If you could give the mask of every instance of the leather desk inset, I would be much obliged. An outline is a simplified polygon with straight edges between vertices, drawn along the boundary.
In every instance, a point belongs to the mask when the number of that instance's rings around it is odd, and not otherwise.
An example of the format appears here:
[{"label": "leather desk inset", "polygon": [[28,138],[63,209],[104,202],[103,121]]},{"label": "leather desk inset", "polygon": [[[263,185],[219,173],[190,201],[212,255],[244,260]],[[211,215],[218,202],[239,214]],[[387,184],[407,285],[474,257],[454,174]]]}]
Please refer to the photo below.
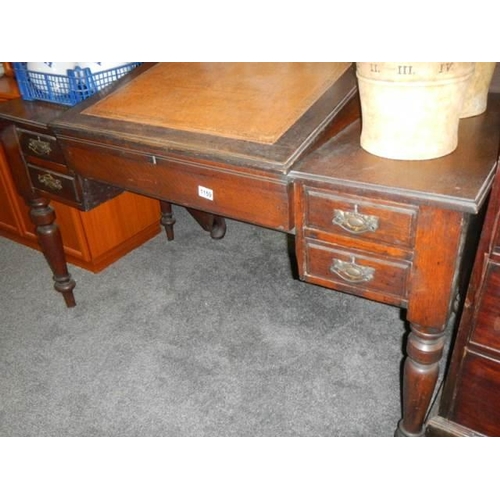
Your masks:
[{"label": "leather desk inset", "polygon": [[[295,234],[300,275],[306,281],[406,308],[412,329],[404,375],[403,417],[397,435],[422,435],[425,416],[435,384],[443,346],[443,333],[455,299],[467,249],[473,251],[478,217],[490,188],[497,157],[500,99],[493,97],[488,114],[465,120],[461,123],[459,149],[447,157],[426,162],[397,162],[371,156],[359,147],[359,112],[353,68],[341,63],[315,65],[225,65],[204,63],[143,65],[115,86],[66,111],[46,126],[54,133],[68,167],[80,177],[197,210]],[[2,137],[19,190],[29,202],[43,238],[47,238],[46,256],[54,271],[58,288],[73,305],[73,284],[58,250],[57,231],[48,211],[48,193],[32,184],[19,150],[19,137],[16,128],[22,124],[22,113],[0,108],[0,118],[5,125]],[[164,112],[160,102],[174,104],[171,113]],[[195,115],[197,106],[214,113]],[[194,82],[185,82],[186,75],[198,75]],[[245,103],[238,119],[238,99]],[[189,88],[196,89],[197,97],[189,96]],[[268,94],[269,85],[280,92]]]},{"label": "leather desk inset", "polygon": [[169,63],[157,65],[132,81],[118,92],[112,94],[86,109],[82,114],[193,132],[210,134],[220,137],[246,140],[259,143],[274,144],[324,93],[350,67],[349,63],[285,63],[277,65],[272,63]]}]

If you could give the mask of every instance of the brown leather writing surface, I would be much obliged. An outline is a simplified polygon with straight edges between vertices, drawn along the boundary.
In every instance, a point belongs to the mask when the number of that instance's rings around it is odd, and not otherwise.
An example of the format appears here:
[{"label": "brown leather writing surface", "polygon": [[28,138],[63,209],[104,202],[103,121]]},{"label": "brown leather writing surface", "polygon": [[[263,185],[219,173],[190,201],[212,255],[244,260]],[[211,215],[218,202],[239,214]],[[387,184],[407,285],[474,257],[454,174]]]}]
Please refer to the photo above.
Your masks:
[{"label": "brown leather writing surface", "polygon": [[161,63],[153,67],[122,87],[86,109],[82,114],[184,131],[215,135],[221,137],[244,140],[264,144],[274,144],[324,93],[334,83],[344,74],[351,64],[333,62],[329,63]]}]

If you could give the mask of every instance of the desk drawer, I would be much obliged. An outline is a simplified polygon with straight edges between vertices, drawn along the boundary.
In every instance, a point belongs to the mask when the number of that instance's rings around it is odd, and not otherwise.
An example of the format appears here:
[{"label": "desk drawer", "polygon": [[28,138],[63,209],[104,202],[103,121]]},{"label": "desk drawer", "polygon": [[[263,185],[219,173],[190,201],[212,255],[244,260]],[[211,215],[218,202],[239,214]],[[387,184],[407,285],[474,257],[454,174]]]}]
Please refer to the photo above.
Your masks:
[{"label": "desk drawer", "polygon": [[75,178],[70,176],[60,174],[29,164],[28,165],[28,171],[33,187],[56,197],[72,202],[78,202],[78,191]]},{"label": "desk drawer", "polygon": [[173,203],[240,220],[280,230],[288,231],[293,228],[293,215],[290,208],[291,186],[284,176],[257,172],[250,173],[223,166],[206,164],[192,160],[183,160],[152,155],[123,149],[103,147],[90,143],[63,138],[60,143],[68,163],[68,167],[75,170],[80,176],[109,183],[137,193],[169,201]]},{"label": "desk drawer", "polygon": [[475,352],[466,350],[462,361],[460,374],[456,382],[454,401],[450,417],[459,424],[487,436],[500,437],[500,397],[500,364],[498,360]]},{"label": "desk drawer", "polygon": [[51,136],[43,134],[39,134],[22,130],[18,130],[20,144],[22,152],[25,157],[33,157],[62,164],[65,164],[64,156],[55,138]]},{"label": "desk drawer", "polygon": [[411,206],[401,205],[380,204],[364,198],[326,191],[304,186],[304,227],[334,235],[338,235],[410,248],[413,244],[416,221],[417,209]]},{"label": "desk drawer", "polygon": [[303,279],[320,285],[395,304],[403,303],[407,295],[407,286],[411,262],[393,259],[383,258],[367,252],[362,252],[345,247],[320,243],[306,239],[304,243],[305,250]]}]

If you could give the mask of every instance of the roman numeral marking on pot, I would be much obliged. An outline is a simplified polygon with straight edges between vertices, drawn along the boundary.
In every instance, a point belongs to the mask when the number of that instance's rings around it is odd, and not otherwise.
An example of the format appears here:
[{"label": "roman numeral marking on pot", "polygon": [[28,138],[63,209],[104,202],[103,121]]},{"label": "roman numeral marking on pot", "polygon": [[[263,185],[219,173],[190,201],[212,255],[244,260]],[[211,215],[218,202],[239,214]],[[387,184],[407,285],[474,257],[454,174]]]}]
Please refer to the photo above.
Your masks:
[{"label": "roman numeral marking on pot", "polygon": [[409,75],[413,74],[412,70],[412,66],[408,66],[404,65],[402,66],[398,66],[398,74],[403,75]]},{"label": "roman numeral marking on pot", "polygon": [[439,73],[449,72],[451,69],[453,65],[453,62],[449,63],[443,63],[440,65],[440,69]]}]

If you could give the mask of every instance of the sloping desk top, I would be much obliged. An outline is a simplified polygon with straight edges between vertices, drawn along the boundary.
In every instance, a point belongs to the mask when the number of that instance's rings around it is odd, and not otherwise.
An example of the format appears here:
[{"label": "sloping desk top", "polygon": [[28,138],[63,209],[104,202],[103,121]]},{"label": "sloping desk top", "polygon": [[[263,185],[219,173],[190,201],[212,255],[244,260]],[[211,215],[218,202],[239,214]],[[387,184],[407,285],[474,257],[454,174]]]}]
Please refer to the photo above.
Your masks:
[{"label": "sloping desk top", "polygon": [[351,63],[159,63],[144,64],[117,84],[69,110],[51,124],[58,134],[92,140],[96,137],[103,141],[120,145],[120,141],[140,147],[157,148],[163,152],[193,154],[200,158],[285,172],[329,124],[343,106],[356,92],[356,80]]}]

